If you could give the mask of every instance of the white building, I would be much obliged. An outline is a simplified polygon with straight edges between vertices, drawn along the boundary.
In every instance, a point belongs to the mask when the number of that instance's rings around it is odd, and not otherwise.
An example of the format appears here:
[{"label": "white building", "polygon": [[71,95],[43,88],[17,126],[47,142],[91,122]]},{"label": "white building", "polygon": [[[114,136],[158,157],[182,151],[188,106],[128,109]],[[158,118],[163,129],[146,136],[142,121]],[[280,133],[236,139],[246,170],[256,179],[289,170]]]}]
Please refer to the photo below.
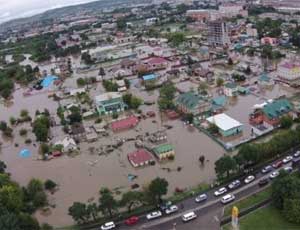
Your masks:
[{"label": "white building", "polygon": [[278,68],[278,77],[284,80],[289,81],[295,81],[300,79],[300,62],[293,62],[289,61],[279,65]]},{"label": "white building", "polygon": [[77,146],[77,145],[74,139],[69,137],[65,137],[62,141],[59,141],[54,144],[57,145],[62,145],[62,151],[64,152],[68,152],[73,151],[78,149]]},{"label": "white building", "polygon": [[209,21],[208,24],[208,41],[209,45],[214,46],[227,46],[230,44],[230,40],[228,30],[228,26],[226,22],[222,20],[216,20],[214,21]]}]

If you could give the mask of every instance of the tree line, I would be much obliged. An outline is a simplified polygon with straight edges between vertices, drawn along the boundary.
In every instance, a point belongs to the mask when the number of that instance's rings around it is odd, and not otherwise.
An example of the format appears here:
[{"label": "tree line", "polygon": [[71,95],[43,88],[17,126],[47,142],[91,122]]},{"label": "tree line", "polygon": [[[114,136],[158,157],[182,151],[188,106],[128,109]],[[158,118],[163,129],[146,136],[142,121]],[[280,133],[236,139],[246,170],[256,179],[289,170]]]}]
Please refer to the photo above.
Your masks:
[{"label": "tree line", "polygon": [[119,216],[120,212],[119,208],[126,208],[128,213],[132,212],[136,208],[146,205],[148,206],[155,207],[162,202],[163,196],[167,194],[168,190],[168,182],[166,179],[157,177],[149,183],[150,184],[141,191],[134,191],[134,190],[123,193],[120,199],[116,199],[113,192],[107,188],[101,188],[99,192],[99,197],[98,202],[88,202],[90,203],[74,202],[69,208],[69,214],[78,224],[86,223],[99,220],[100,216],[107,218],[115,218]]},{"label": "tree line", "polygon": [[300,145],[300,126],[298,125],[296,129],[281,130],[278,134],[274,135],[269,141],[262,143],[245,144],[241,146],[237,154],[234,156],[225,155],[223,156],[215,162],[215,171],[219,179],[224,179],[228,178],[232,175],[239,174],[243,173],[259,164],[275,158],[279,157],[291,148],[296,147]]}]

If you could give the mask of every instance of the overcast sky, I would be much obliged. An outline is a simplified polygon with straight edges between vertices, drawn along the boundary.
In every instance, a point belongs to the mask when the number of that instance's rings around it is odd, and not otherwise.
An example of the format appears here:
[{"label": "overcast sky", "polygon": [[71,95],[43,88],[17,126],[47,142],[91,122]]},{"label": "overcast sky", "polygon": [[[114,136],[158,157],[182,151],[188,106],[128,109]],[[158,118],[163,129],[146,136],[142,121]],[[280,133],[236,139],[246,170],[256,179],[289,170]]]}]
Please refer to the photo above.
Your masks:
[{"label": "overcast sky", "polygon": [[69,5],[73,5],[83,3],[95,1],[96,0],[0,0],[0,22],[2,22],[17,18],[30,16],[43,12],[47,10],[61,7]]}]

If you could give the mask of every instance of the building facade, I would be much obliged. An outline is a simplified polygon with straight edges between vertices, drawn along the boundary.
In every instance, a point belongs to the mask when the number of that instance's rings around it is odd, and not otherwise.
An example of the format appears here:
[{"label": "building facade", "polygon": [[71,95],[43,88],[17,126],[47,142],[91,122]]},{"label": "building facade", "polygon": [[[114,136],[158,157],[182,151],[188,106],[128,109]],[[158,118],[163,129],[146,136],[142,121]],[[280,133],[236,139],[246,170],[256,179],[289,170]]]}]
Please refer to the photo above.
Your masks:
[{"label": "building facade", "polygon": [[123,111],[127,108],[127,106],[123,101],[122,96],[120,93],[116,92],[108,92],[110,93],[106,93],[96,96],[95,99],[96,108],[98,112],[100,115],[104,115],[122,112]]},{"label": "building facade", "polygon": [[153,152],[158,159],[158,160],[162,161],[160,160],[165,160],[170,158],[171,157],[175,157],[175,152],[173,146],[169,144],[163,144],[158,146],[157,146],[153,148]]},{"label": "building facade", "polygon": [[227,46],[230,44],[229,31],[228,26],[226,22],[222,20],[217,20],[213,21],[209,21],[207,27],[208,25],[208,41],[209,45],[218,47],[219,46]]}]

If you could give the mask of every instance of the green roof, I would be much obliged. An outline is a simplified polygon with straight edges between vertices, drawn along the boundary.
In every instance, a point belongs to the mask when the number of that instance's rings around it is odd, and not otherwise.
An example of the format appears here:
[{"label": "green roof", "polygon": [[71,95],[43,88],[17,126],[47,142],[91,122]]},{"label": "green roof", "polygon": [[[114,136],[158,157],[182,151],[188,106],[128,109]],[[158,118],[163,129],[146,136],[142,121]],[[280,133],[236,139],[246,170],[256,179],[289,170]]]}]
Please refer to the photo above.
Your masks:
[{"label": "green roof", "polygon": [[173,146],[169,144],[162,144],[164,145],[160,145],[153,148],[154,153],[158,155],[162,154],[166,152],[168,152],[174,150]]},{"label": "green roof", "polygon": [[220,106],[225,106],[225,105],[227,101],[227,100],[226,96],[222,95],[224,96],[220,96],[212,99],[212,103],[215,105]]},{"label": "green roof", "polygon": [[291,103],[286,99],[280,99],[273,102],[269,103],[263,107],[263,111],[265,115],[272,119],[273,118],[277,118],[291,111],[292,109],[293,108]]},{"label": "green roof", "polygon": [[229,88],[233,89],[237,87],[237,84],[233,82],[229,82],[225,84],[226,89],[227,88]]},{"label": "green roof", "polygon": [[185,106],[190,110],[192,110],[193,109],[203,101],[200,96],[195,94],[196,93],[190,92],[189,92],[179,95],[177,99],[176,100],[176,104],[181,104]]}]

